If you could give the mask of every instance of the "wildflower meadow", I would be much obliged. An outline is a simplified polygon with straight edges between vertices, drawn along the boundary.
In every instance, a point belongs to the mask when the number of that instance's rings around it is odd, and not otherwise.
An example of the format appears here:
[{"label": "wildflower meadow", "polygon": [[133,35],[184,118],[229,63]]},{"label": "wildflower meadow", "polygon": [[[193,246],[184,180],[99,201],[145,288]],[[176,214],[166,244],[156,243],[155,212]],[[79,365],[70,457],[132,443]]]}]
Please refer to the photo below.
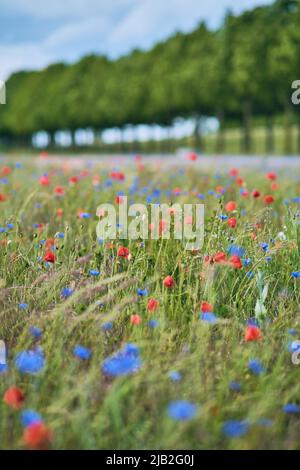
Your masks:
[{"label": "wildflower meadow", "polygon": [[[45,152],[38,157],[11,158],[0,161],[0,303],[0,434],[1,449],[299,449],[300,403],[300,310],[299,306],[300,258],[300,168],[276,167],[266,159],[258,166],[234,165],[203,166],[201,155],[186,154],[179,163],[175,158],[166,165],[163,155],[154,161],[143,156],[104,160],[89,157],[52,159]],[[163,238],[164,218],[160,220],[160,237],[156,239],[102,239],[97,236],[98,206],[104,203],[120,206],[125,195],[130,203],[153,204],[204,204],[204,246],[187,250],[181,240]],[[183,218],[183,224],[192,224],[191,218]],[[173,228],[174,210],[169,209]]]}]

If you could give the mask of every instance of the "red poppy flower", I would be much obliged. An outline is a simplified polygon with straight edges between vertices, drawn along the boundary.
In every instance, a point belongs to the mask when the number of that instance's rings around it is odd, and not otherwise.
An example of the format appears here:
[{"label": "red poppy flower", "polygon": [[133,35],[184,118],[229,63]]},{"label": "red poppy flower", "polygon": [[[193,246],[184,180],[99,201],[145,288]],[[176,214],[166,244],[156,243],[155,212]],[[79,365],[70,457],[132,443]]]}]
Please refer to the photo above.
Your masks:
[{"label": "red poppy flower", "polygon": [[237,223],[237,222],[236,218],[229,218],[227,222],[229,227],[234,228],[236,227]]},{"label": "red poppy flower", "polygon": [[121,246],[120,246],[117,251],[117,256],[122,257],[128,259],[130,253],[128,248]]},{"label": "red poppy flower", "polygon": [[258,190],[253,190],[252,192],[252,196],[255,198],[259,198],[261,194],[260,193]]},{"label": "red poppy flower", "polygon": [[164,280],[163,282],[164,286],[165,286],[170,289],[174,287],[175,283],[175,282],[172,276],[168,275]]},{"label": "red poppy flower", "polygon": [[202,313],[211,312],[213,311],[213,308],[211,304],[205,301],[203,301],[200,308]]},{"label": "red poppy flower", "polygon": [[59,186],[58,186],[54,188],[54,193],[58,196],[62,196],[64,195],[64,191],[63,187]]},{"label": "red poppy flower", "polygon": [[3,166],[2,173],[4,175],[9,175],[12,171],[12,169],[10,167],[6,166],[4,168]]},{"label": "red poppy flower", "polygon": [[235,177],[238,175],[239,171],[237,168],[232,168],[230,171],[230,176]]},{"label": "red poppy flower", "polygon": [[147,307],[148,311],[154,311],[158,308],[159,304],[159,303],[156,299],[152,298],[150,298],[148,302]]},{"label": "red poppy flower", "polygon": [[244,339],[248,342],[250,341],[254,341],[261,338],[261,332],[259,328],[257,326],[253,325],[249,325],[246,327]]},{"label": "red poppy flower", "polygon": [[4,202],[6,200],[6,196],[0,193],[0,202]]},{"label": "red poppy flower", "polygon": [[274,190],[278,190],[279,188],[279,184],[275,182],[274,181],[271,185],[271,189]]},{"label": "red poppy flower", "polygon": [[233,268],[240,269],[242,268],[242,263],[238,255],[232,255],[229,259],[229,263]]},{"label": "red poppy flower", "polygon": [[217,252],[214,257],[214,259],[213,257],[214,262],[218,263],[222,263],[226,262],[226,253],[222,252]]},{"label": "red poppy flower", "polygon": [[23,437],[23,441],[26,446],[33,450],[45,450],[49,448],[53,439],[53,433],[43,422],[37,422],[30,425],[24,430]]},{"label": "red poppy flower", "polygon": [[264,202],[267,204],[272,204],[274,201],[274,197],[271,195],[267,195],[266,197],[265,195]]},{"label": "red poppy flower", "polygon": [[119,195],[117,195],[115,199],[115,203],[118,205],[122,204],[123,200],[123,196]]},{"label": "red poppy flower", "polygon": [[74,185],[75,184],[79,181],[79,177],[77,176],[73,176],[69,178],[69,181],[70,185]]},{"label": "red poppy flower", "polygon": [[192,152],[188,154],[188,159],[191,161],[196,161],[198,157],[196,153],[194,152]]},{"label": "red poppy flower", "polygon": [[55,256],[53,252],[51,251],[47,251],[44,256],[44,261],[47,262],[54,263],[55,261]]},{"label": "red poppy flower", "polygon": [[227,212],[231,212],[235,210],[237,207],[237,206],[236,202],[232,201],[230,201],[226,204],[225,208]]},{"label": "red poppy flower", "polygon": [[276,180],[277,178],[277,176],[275,172],[271,171],[272,172],[268,172],[266,176],[268,177],[266,178],[272,181]]},{"label": "red poppy flower", "polygon": [[216,187],[216,191],[219,195],[220,194],[224,191],[224,187],[222,186],[218,186]]},{"label": "red poppy flower", "polygon": [[40,177],[39,181],[40,185],[44,186],[48,186],[50,183],[49,177],[46,175],[44,175]]},{"label": "red poppy flower", "polygon": [[142,320],[141,316],[137,314],[132,314],[130,318],[130,322],[134,325],[139,325],[142,321]]},{"label": "red poppy flower", "polygon": [[244,182],[244,179],[240,177],[238,177],[236,178],[236,182],[239,186],[243,186]]},{"label": "red poppy flower", "polygon": [[119,181],[123,181],[125,178],[125,177],[124,173],[116,171],[112,171],[110,175],[112,179]]},{"label": "red poppy flower", "polygon": [[63,215],[63,209],[61,208],[59,208],[56,210],[56,214],[58,217],[62,217]]},{"label": "red poppy flower", "polygon": [[13,409],[18,410],[22,407],[22,405],[25,399],[25,397],[22,391],[17,387],[13,386],[6,390],[6,391],[3,398],[4,402]]}]

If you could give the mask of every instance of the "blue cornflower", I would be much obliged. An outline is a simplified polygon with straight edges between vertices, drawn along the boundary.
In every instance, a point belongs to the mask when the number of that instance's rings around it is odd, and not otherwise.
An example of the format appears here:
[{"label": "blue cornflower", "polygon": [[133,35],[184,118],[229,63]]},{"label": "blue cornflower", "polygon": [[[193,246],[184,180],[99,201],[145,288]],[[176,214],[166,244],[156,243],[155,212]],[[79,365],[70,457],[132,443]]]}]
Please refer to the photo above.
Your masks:
[{"label": "blue cornflower", "polygon": [[289,341],[288,346],[288,351],[291,353],[295,352],[300,350],[300,342],[298,341]]},{"label": "blue cornflower", "polygon": [[102,325],[102,329],[105,331],[111,330],[113,327],[113,323],[111,322],[106,322]]},{"label": "blue cornflower", "polygon": [[8,365],[6,364],[0,364],[0,374],[3,374],[7,372],[8,370]]},{"label": "blue cornflower", "polygon": [[27,309],[28,305],[27,303],[20,303],[19,306],[20,310],[24,310]]},{"label": "blue cornflower", "polygon": [[68,287],[64,287],[61,291],[60,296],[61,294],[61,298],[65,299],[71,296],[73,293],[74,292],[72,288]]},{"label": "blue cornflower", "polygon": [[10,229],[14,228],[14,225],[11,223],[7,223],[7,227]]},{"label": "blue cornflower", "polygon": [[199,314],[199,319],[210,324],[214,324],[218,322],[218,319],[214,313],[210,312],[204,312]]},{"label": "blue cornflower", "polygon": [[84,219],[88,219],[91,218],[91,214],[90,214],[86,212],[82,212],[84,213],[80,213],[80,218]]},{"label": "blue cornflower", "polygon": [[18,354],[15,359],[15,364],[17,369],[21,372],[27,374],[33,374],[37,373],[44,367],[45,363],[43,352],[39,350],[30,350],[28,351],[23,351]]},{"label": "blue cornflower", "polygon": [[148,325],[149,327],[154,329],[154,328],[158,327],[159,323],[156,319],[151,319],[150,321],[149,319]]},{"label": "blue cornflower", "polygon": [[267,263],[271,262],[272,258],[271,256],[266,256],[265,259],[266,264]]},{"label": "blue cornflower", "polygon": [[300,406],[297,405],[293,403],[290,403],[283,406],[283,411],[288,414],[296,414],[300,413]]},{"label": "blue cornflower", "polygon": [[225,422],[222,429],[224,434],[228,437],[234,438],[235,437],[240,437],[244,436],[247,432],[249,428],[249,426],[248,422],[244,421],[231,420]]},{"label": "blue cornflower", "polygon": [[96,276],[95,277],[100,275],[100,271],[92,269],[88,271],[90,272],[88,273],[92,276]]},{"label": "blue cornflower", "polygon": [[300,278],[300,271],[295,271],[291,273],[292,277],[296,278]]},{"label": "blue cornflower", "polygon": [[218,216],[220,220],[224,221],[228,219],[228,216],[223,214],[221,214]]},{"label": "blue cornflower", "polygon": [[228,250],[228,251],[231,256],[235,255],[241,258],[243,257],[245,253],[245,249],[239,246],[235,245],[231,245]]},{"label": "blue cornflower", "polygon": [[139,288],[137,290],[137,294],[140,296],[147,296],[148,294],[148,289],[146,288],[143,289]]},{"label": "blue cornflower", "polygon": [[257,319],[252,317],[253,318],[250,318],[246,321],[246,325],[259,327],[260,326],[258,321]]},{"label": "blue cornflower", "polygon": [[167,409],[168,415],[173,419],[177,421],[185,421],[189,420],[193,418],[197,412],[197,405],[194,404],[190,402],[183,400],[177,400],[179,401],[174,401],[170,403]]},{"label": "blue cornflower", "polygon": [[247,278],[251,279],[255,276],[254,275],[253,271],[248,271],[246,274]]},{"label": "blue cornflower", "polygon": [[83,346],[79,345],[76,345],[73,350],[73,352],[74,356],[82,360],[88,360],[91,356],[91,351],[87,348]]},{"label": "blue cornflower", "polygon": [[132,343],[129,343],[125,344],[122,351],[126,356],[139,357],[140,352],[139,347]]},{"label": "blue cornflower", "polygon": [[33,410],[27,409],[29,410],[26,410],[22,411],[20,418],[21,418],[21,422],[22,426],[26,428],[27,427],[31,425],[36,423],[40,423],[43,421],[40,415],[40,414]]},{"label": "blue cornflower", "polygon": [[262,251],[267,252],[269,248],[269,247],[268,243],[260,243],[260,248],[261,246]]},{"label": "blue cornflower", "polygon": [[246,258],[248,259],[242,259],[242,263],[245,267],[249,267],[247,266],[251,265],[252,261],[251,258]]},{"label": "blue cornflower", "polygon": [[288,328],[288,334],[293,335],[291,336],[296,336],[297,332],[298,331],[294,328],[290,328],[289,330]]},{"label": "blue cornflower", "polygon": [[30,333],[31,333],[34,338],[38,339],[42,336],[42,332],[40,328],[32,326],[32,327],[29,328]]},{"label": "blue cornflower", "polygon": [[177,382],[181,381],[182,377],[182,374],[180,372],[176,371],[171,371],[170,373],[169,371],[168,377],[169,377],[171,381],[176,382]]},{"label": "blue cornflower", "polygon": [[253,359],[249,361],[248,364],[249,369],[251,370],[253,374],[258,375],[259,375],[265,372],[265,370],[260,361],[255,359]]},{"label": "blue cornflower", "polygon": [[56,235],[57,238],[64,239],[65,236],[63,232],[58,232]]},{"label": "blue cornflower", "polygon": [[139,349],[135,345],[131,344],[126,344],[123,349],[117,352],[113,355],[103,361],[102,366],[102,370],[105,374],[113,376],[113,377],[126,375],[131,374],[137,371],[141,366],[141,361],[139,357]]},{"label": "blue cornflower", "polygon": [[231,381],[229,384],[229,389],[233,391],[240,392],[242,388],[240,383],[236,381]]},{"label": "blue cornflower", "polygon": [[0,227],[0,233],[5,233],[7,229],[3,227]]},{"label": "blue cornflower", "polygon": [[102,369],[105,374],[113,376],[118,376],[127,375],[133,373],[139,369],[141,365],[141,362],[139,358],[129,356],[125,356],[123,353],[119,353],[114,356],[105,360],[102,365]]}]

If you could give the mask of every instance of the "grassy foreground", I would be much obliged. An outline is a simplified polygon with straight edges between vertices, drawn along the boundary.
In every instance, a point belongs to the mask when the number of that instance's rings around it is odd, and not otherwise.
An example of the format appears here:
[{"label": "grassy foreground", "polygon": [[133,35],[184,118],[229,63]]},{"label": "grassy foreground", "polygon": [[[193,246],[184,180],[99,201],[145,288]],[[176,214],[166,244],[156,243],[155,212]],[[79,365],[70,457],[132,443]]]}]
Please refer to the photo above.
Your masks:
[{"label": "grassy foreground", "polygon": [[[200,158],[183,169],[176,168],[160,171],[139,161],[121,170],[125,178],[100,165],[72,171],[67,165],[47,168],[48,177],[41,178],[45,170],[30,161],[1,168],[0,279],[0,337],[7,347],[7,365],[0,365],[0,448],[107,449],[300,449],[300,367],[291,362],[292,342],[300,339],[299,303],[300,237],[299,215],[300,175],[254,173],[202,172]],[[100,242],[96,235],[96,207],[103,202],[114,202],[121,190],[134,202],[205,203],[205,245],[200,252],[186,251],[181,241],[164,240]],[[126,361],[119,362],[113,375],[105,360],[127,346],[132,345]],[[120,245],[129,248],[130,257],[123,256],[117,256]],[[163,280],[171,275],[175,285],[166,288]]]}]

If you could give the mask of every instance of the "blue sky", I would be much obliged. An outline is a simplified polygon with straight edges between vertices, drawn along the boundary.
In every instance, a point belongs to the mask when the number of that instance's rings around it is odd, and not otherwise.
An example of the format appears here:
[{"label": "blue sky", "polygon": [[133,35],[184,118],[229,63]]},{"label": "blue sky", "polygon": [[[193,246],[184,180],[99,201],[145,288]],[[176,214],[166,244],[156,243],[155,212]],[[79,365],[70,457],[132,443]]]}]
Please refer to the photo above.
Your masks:
[{"label": "blue sky", "polygon": [[46,0],[0,0],[0,78],[5,79],[14,71],[22,69],[39,69],[54,61],[74,61],[88,53],[103,53],[113,58],[126,53],[135,47],[149,48],[156,42],[165,38],[177,30],[188,31],[196,27],[200,20],[205,20],[212,28],[219,25],[227,9],[230,9],[237,13],[257,5],[272,3],[272,0]]}]

